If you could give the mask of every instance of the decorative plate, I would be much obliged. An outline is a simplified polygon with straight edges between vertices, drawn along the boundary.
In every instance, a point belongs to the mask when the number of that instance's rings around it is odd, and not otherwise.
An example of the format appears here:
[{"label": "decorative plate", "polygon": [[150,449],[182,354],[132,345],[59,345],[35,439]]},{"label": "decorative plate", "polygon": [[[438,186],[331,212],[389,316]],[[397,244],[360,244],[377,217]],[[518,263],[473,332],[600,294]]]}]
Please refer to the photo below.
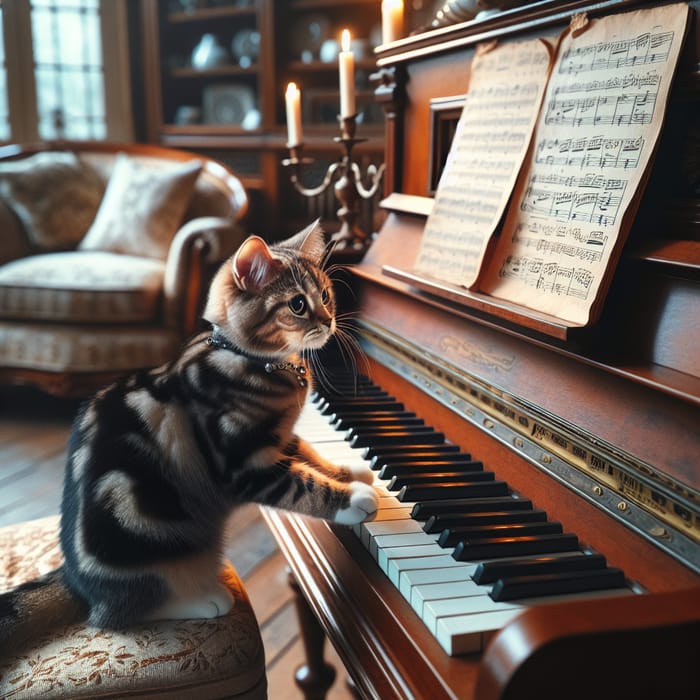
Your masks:
[{"label": "decorative plate", "polygon": [[234,85],[211,85],[204,88],[203,95],[203,110],[204,122],[209,124],[241,126],[246,116],[250,111],[255,109],[255,94],[251,87],[244,85],[238,84]]},{"label": "decorative plate", "polygon": [[243,29],[236,32],[232,38],[231,49],[233,56],[240,62],[245,61],[249,65],[258,59],[260,48],[260,33],[252,29]]}]

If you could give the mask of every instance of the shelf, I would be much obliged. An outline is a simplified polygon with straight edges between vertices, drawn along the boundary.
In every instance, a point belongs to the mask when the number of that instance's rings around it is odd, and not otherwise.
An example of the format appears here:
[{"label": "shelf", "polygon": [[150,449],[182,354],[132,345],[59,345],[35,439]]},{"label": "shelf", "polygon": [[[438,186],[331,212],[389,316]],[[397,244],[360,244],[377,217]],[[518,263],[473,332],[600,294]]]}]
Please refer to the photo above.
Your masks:
[{"label": "shelf", "polygon": [[[335,0],[292,0],[290,3],[290,7],[296,11],[307,10],[330,9],[337,9],[339,3]],[[363,4],[368,5],[377,5],[379,0],[356,0],[352,3],[345,3],[348,4],[359,5]]]},{"label": "shelf", "polygon": [[172,69],[170,74],[172,78],[181,79],[191,79],[214,78],[230,76],[238,76],[257,75],[259,71],[257,64],[250,67],[246,68],[231,64],[205,69],[197,69],[189,67],[179,68]]},{"label": "shelf", "polygon": [[[307,62],[298,60],[294,61],[290,61],[287,66],[289,72],[312,73],[338,71],[338,64],[337,60],[330,62],[326,62],[318,60]],[[355,71],[372,71],[377,68],[375,60],[372,58],[368,59],[363,59],[355,61]]]},{"label": "shelf", "polygon": [[254,5],[247,7],[215,7],[198,9],[191,12],[177,12],[169,14],[167,18],[170,23],[177,24],[205,21],[235,17],[249,16],[252,17],[256,15],[256,9]]}]

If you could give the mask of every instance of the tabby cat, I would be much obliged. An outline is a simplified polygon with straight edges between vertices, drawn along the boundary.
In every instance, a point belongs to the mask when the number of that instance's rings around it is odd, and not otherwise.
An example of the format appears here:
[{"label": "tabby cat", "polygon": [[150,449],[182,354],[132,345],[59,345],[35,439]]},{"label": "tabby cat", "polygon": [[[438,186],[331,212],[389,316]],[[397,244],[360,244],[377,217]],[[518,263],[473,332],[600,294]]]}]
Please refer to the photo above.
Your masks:
[{"label": "tabby cat", "polygon": [[336,332],[335,303],[331,282],[323,267],[325,245],[317,222],[287,241],[269,246],[259,237],[249,237],[213,278],[204,314],[213,329],[191,339],[177,359],[159,368],[135,374],[101,390],[78,412],[69,444],[62,505],[61,542],[65,563],[43,578],[0,597],[0,645],[45,631],[49,621],[65,623],[82,619],[95,626],[118,629],[142,621],[160,619],[211,618],[225,614],[233,606],[230,594],[218,581],[225,521],[238,504],[255,502],[347,524],[359,523],[374,515],[378,502],[370,470],[355,471],[331,464],[293,432],[311,381],[308,359]]}]

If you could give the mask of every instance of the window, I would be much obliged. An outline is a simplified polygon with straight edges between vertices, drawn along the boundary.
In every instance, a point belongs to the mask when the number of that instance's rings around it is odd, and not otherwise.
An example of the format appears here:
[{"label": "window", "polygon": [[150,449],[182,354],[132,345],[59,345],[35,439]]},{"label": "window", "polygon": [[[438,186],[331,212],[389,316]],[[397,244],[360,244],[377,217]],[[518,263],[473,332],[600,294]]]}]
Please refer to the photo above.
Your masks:
[{"label": "window", "polygon": [[127,24],[125,0],[0,0],[0,61],[0,141],[28,141],[63,138],[78,140],[132,140],[130,91],[128,81]]}]

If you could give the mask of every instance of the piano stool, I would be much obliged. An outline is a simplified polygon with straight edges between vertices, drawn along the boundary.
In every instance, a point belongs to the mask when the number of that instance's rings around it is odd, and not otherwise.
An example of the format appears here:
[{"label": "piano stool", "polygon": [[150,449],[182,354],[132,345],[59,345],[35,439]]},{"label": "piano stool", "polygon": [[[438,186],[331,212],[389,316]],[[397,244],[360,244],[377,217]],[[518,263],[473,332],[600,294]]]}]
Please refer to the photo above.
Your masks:
[{"label": "piano stool", "polygon": [[[238,700],[264,700],[267,696],[264,650],[259,628],[245,589],[236,571],[228,562],[222,570],[221,578],[235,596],[235,605],[227,615],[211,620],[166,621],[146,624],[122,631],[103,630],[76,624],[34,641],[31,648],[18,649],[16,654],[0,659],[0,697],[15,700],[79,698],[167,698],[171,700],[234,698]],[[60,564],[62,557],[58,541],[59,523],[58,515],[0,528],[0,592],[52,570]]]}]

